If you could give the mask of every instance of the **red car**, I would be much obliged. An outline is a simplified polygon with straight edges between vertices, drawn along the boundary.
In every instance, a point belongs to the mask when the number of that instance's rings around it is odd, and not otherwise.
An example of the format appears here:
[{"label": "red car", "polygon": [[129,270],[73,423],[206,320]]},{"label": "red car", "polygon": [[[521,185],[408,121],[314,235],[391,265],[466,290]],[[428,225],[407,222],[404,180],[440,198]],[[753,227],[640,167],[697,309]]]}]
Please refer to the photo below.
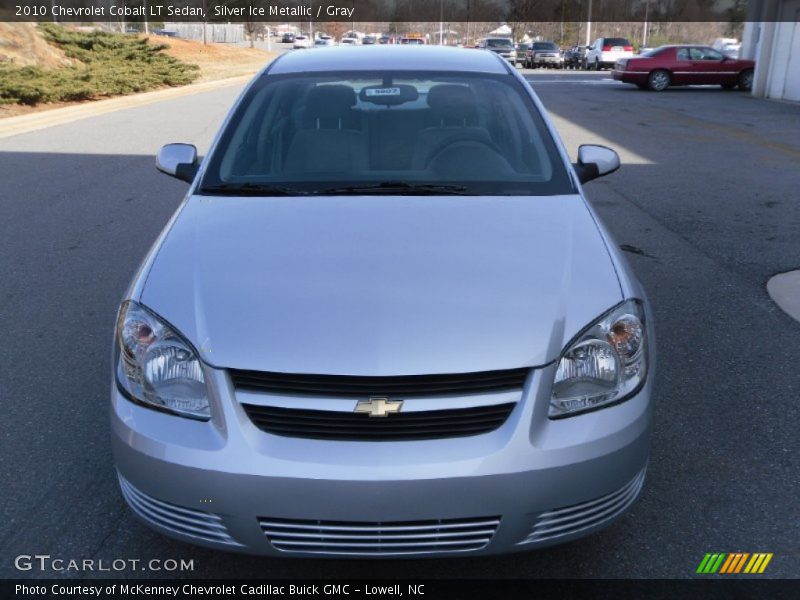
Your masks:
[{"label": "red car", "polygon": [[679,46],[664,46],[651,50],[640,56],[616,61],[613,73],[613,78],[622,82],[635,84],[641,88],[661,91],[670,86],[704,84],[715,84],[727,89],[737,87],[742,90],[750,90],[752,86],[755,62],[751,60],[740,60],[725,55],[709,47],[696,45],[681,45]]}]

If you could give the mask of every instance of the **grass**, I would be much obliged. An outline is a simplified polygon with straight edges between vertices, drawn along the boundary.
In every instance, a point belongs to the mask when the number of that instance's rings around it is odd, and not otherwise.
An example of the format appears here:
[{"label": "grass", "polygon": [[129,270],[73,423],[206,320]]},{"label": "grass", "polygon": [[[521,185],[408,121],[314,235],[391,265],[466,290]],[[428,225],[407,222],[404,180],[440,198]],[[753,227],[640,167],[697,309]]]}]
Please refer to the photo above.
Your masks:
[{"label": "grass", "polygon": [[192,83],[200,74],[197,66],[182,62],[163,53],[169,46],[151,44],[145,39],[133,36],[96,31],[89,33],[75,31],[53,24],[39,24],[39,30],[47,42],[58,47],[70,58],[78,61],[75,66],[53,69],[44,69],[37,67],[16,67],[12,65],[0,65],[0,103],[14,103],[28,105],[43,103],[87,100],[99,97],[122,95],[150,90],[165,86],[177,86]]}]

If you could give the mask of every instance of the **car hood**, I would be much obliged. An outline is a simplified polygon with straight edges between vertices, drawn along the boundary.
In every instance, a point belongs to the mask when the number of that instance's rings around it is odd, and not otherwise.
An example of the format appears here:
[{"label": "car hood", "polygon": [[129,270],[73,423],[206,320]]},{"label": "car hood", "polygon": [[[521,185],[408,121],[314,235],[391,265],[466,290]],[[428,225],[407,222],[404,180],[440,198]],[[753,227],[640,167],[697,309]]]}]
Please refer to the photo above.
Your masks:
[{"label": "car hood", "polygon": [[269,198],[192,197],[187,200],[153,260],[139,299],[175,327],[200,350],[204,360],[213,366],[278,372],[368,375],[391,375],[468,372],[542,365],[556,359],[565,343],[599,315],[622,300],[619,280],[597,225],[580,195],[546,197],[348,196]]}]

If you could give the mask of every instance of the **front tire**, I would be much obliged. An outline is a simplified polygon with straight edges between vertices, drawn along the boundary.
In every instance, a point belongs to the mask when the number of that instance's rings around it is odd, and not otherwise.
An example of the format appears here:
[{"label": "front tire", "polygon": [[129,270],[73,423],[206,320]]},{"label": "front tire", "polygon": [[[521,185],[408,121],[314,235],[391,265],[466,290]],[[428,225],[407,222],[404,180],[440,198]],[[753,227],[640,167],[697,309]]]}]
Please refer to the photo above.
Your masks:
[{"label": "front tire", "polygon": [[748,69],[740,73],[738,81],[738,88],[743,91],[751,91],[752,89],[754,73],[752,69]]},{"label": "front tire", "polygon": [[671,79],[670,73],[662,69],[651,72],[648,78],[648,88],[654,91],[663,91],[670,85]]}]

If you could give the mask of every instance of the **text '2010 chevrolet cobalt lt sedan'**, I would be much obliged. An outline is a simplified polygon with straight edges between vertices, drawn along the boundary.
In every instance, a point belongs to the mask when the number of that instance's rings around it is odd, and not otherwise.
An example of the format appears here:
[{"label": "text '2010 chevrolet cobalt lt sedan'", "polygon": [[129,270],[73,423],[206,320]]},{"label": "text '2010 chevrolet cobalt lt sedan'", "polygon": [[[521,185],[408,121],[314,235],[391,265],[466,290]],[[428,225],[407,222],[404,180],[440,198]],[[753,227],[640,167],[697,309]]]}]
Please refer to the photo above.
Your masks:
[{"label": "text '2010 chevrolet cobalt lt sedan'", "polygon": [[599,530],[626,511],[641,491],[648,457],[654,349],[650,312],[642,289],[583,196],[580,184],[619,167],[617,154],[601,146],[582,146],[573,166],[536,96],[511,65],[493,53],[443,48],[377,47],[284,54],[257,76],[237,101],[201,166],[193,146],[172,143],[159,152],[157,168],[192,183],[189,192],[144,261],[119,310],[115,336],[111,412],[114,451],[122,493],[133,511],[157,531],[206,546],[266,555],[395,556],[486,554],[528,549],[570,540]]}]

